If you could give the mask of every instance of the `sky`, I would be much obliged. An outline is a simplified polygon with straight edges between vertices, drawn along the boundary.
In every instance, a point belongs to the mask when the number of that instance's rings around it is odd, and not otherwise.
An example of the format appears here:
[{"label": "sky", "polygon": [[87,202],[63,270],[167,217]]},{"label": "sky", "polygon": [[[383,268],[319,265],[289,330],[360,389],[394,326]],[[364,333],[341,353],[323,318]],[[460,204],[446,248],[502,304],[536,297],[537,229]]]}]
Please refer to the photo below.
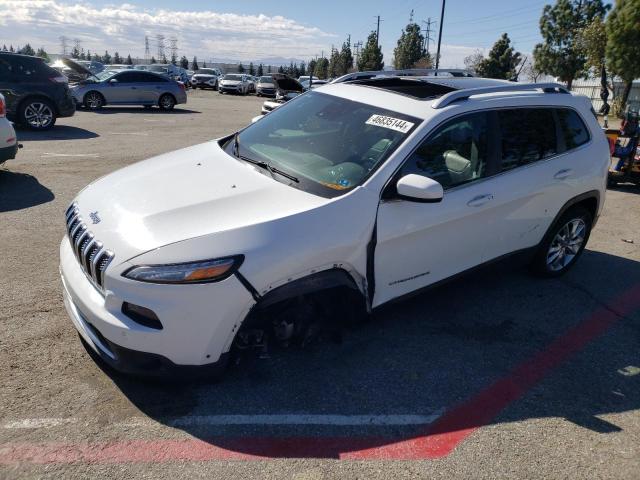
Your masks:
[{"label": "sky", "polygon": [[[395,44],[413,9],[414,20],[426,30],[428,18],[432,20],[430,51],[435,52],[441,6],[441,0],[420,1],[408,0],[379,1],[355,0],[289,0],[263,1],[192,0],[181,2],[174,0],[129,0],[125,2],[114,0],[0,0],[0,45],[23,45],[28,42],[35,48],[44,47],[49,53],[61,53],[60,36],[68,36],[70,46],[77,37],[83,48],[102,53],[106,50],[139,57],[144,56],[144,36],[150,36],[152,55],[156,53],[155,37],[159,34],[178,39],[178,54],[210,61],[230,60],[247,62],[279,57],[305,60],[329,54],[332,46],[340,47],[349,34],[353,44],[359,41],[365,42],[369,33],[376,28],[376,16],[380,15],[380,39],[386,64],[391,66]],[[543,6],[552,1],[449,0],[446,4],[442,38],[441,68],[463,67],[464,57],[479,49],[486,53],[503,32],[508,33],[518,51],[528,56],[540,38],[538,23]]]}]

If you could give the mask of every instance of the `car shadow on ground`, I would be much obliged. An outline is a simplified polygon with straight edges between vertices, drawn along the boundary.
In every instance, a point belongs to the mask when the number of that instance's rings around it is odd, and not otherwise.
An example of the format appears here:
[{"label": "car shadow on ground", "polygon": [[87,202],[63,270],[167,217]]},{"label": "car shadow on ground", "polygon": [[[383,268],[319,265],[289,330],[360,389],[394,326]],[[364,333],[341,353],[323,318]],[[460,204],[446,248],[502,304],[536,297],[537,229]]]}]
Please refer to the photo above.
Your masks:
[{"label": "car shadow on ground", "polygon": [[39,183],[36,177],[23,173],[14,172],[0,168],[0,212],[5,212],[24,209],[52,201],[55,197],[51,190]]},{"label": "car shadow on ground", "polygon": [[79,140],[90,139],[100,137],[97,133],[78,127],[63,125],[55,125],[52,129],[44,131],[33,131],[22,127],[16,130],[17,136],[19,141],[40,141],[63,140]]},{"label": "car shadow on ground", "polygon": [[640,194],[640,185],[632,183],[620,183],[613,186],[608,186],[607,189],[610,190],[626,193]]},{"label": "car shadow on ground", "polygon": [[[196,421],[179,422],[186,416],[197,419],[226,415],[336,414],[341,415],[424,415],[438,411],[449,411],[472,398],[548,348],[554,341],[593,316],[595,311],[616,312],[615,298],[640,282],[640,262],[587,250],[579,263],[563,278],[547,280],[531,277],[523,269],[504,264],[490,266],[456,281],[377,311],[371,320],[348,330],[341,344],[322,342],[305,350],[295,348],[273,352],[270,358],[232,368],[220,382],[170,383],[140,381],[101,367],[135,406],[151,419],[181,430],[216,447],[243,454],[271,457],[337,458],[346,450],[373,448],[430,435],[429,426],[245,425],[214,425]],[[640,355],[637,348],[640,337],[640,313],[636,311],[620,318],[615,325],[568,359],[488,422],[496,424],[551,417],[561,417],[599,434],[620,431],[620,427],[600,416],[640,409]],[[473,416],[457,418],[456,431],[483,426]]]},{"label": "car shadow on ground", "polygon": [[83,110],[91,113],[102,114],[111,114],[124,113],[145,114],[171,115],[192,114],[201,114],[202,112],[185,108],[176,107],[176,108],[167,112],[155,107],[149,109],[135,106],[128,107],[110,106],[106,106],[98,110]]}]

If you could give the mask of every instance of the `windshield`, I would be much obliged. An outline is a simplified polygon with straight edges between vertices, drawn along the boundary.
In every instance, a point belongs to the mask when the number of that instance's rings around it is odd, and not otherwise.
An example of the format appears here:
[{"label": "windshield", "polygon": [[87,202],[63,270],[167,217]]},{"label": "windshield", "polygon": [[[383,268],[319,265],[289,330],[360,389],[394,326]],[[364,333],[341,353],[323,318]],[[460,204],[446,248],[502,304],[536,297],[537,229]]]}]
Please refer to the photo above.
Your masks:
[{"label": "windshield", "polygon": [[168,72],[168,68],[166,67],[151,65],[148,68],[149,71],[162,73],[166,73]]},{"label": "windshield", "polygon": [[273,83],[273,81],[272,77],[268,76],[263,76],[259,78],[259,82],[262,83]]},{"label": "windshield", "polygon": [[[420,120],[399,113],[333,96],[312,91],[296,98],[270,113],[238,134],[239,154],[252,160],[265,162],[296,177],[301,181],[295,187],[330,197],[338,195],[360,184],[403,142]],[[227,146],[227,153],[233,154],[233,138]]]},{"label": "windshield", "polygon": [[242,79],[242,75],[232,74],[228,74],[223,77],[224,80],[228,80],[241,81]]},{"label": "windshield", "polygon": [[112,77],[120,72],[119,70],[105,70],[105,71],[95,74],[95,76],[99,81],[103,81],[108,79]]},{"label": "windshield", "polygon": [[195,72],[196,74],[211,75],[216,75],[216,74],[215,70],[209,69],[200,69]]}]

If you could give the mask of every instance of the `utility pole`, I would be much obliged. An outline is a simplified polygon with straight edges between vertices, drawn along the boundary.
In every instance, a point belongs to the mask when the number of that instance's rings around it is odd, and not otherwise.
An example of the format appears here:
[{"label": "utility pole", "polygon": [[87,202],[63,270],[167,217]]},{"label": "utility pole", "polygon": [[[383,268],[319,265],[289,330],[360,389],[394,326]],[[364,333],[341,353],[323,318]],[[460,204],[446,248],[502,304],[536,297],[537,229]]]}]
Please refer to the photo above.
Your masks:
[{"label": "utility pole", "polygon": [[144,57],[145,63],[148,63],[150,59],[150,46],[149,39],[148,35],[145,35],[145,52]]},{"label": "utility pole", "polygon": [[380,17],[378,14],[377,19],[377,23],[376,36],[376,40],[377,46],[379,49],[380,45],[379,39],[380,23]]},{"label": "utility pole", "polygon": [[431,24],[435,25],[437,22],[431,20],[430,16],[427,21],[421,21],[426,25],[425,34],[425,38],[423,48],[427,55],[429,54],[430,42],[434,40],[431,37]]},{"label": "utility pole", "polygon": [[64,36],[60,36],[62,37],[59,37],[60,42],[61,50],[62,55],[65,56],[68,54],[68,37]]},{"label": "utility pole", "polygon": [[437,50],[435,64],[435,70],[436,68],[435,74],[437,77],[437,71],[439,67],[440,55],[441,44],[443,24],[444,18],[445,8],[445,4],[446,0],[442,0],[442,7],[439,28],[439,33],[437,46]]}]

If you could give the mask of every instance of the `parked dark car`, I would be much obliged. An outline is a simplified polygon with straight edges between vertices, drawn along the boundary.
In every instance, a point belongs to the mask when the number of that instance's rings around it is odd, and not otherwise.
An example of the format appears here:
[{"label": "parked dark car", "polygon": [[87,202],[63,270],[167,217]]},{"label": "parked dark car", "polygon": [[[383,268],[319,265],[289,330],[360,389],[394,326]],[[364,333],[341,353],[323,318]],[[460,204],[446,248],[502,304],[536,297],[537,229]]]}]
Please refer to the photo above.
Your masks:
[{"label": "parked dark car", "polygon": [[7,118],[15,123],[24,125],[34,130],[45,130],[51,128],[59,117],[68,117],[74,115],[76,107],[75,102],[69,90],[67,77],[47,65],[41,58],[5,52],[0,52],[0,92],[6,98]]}]

